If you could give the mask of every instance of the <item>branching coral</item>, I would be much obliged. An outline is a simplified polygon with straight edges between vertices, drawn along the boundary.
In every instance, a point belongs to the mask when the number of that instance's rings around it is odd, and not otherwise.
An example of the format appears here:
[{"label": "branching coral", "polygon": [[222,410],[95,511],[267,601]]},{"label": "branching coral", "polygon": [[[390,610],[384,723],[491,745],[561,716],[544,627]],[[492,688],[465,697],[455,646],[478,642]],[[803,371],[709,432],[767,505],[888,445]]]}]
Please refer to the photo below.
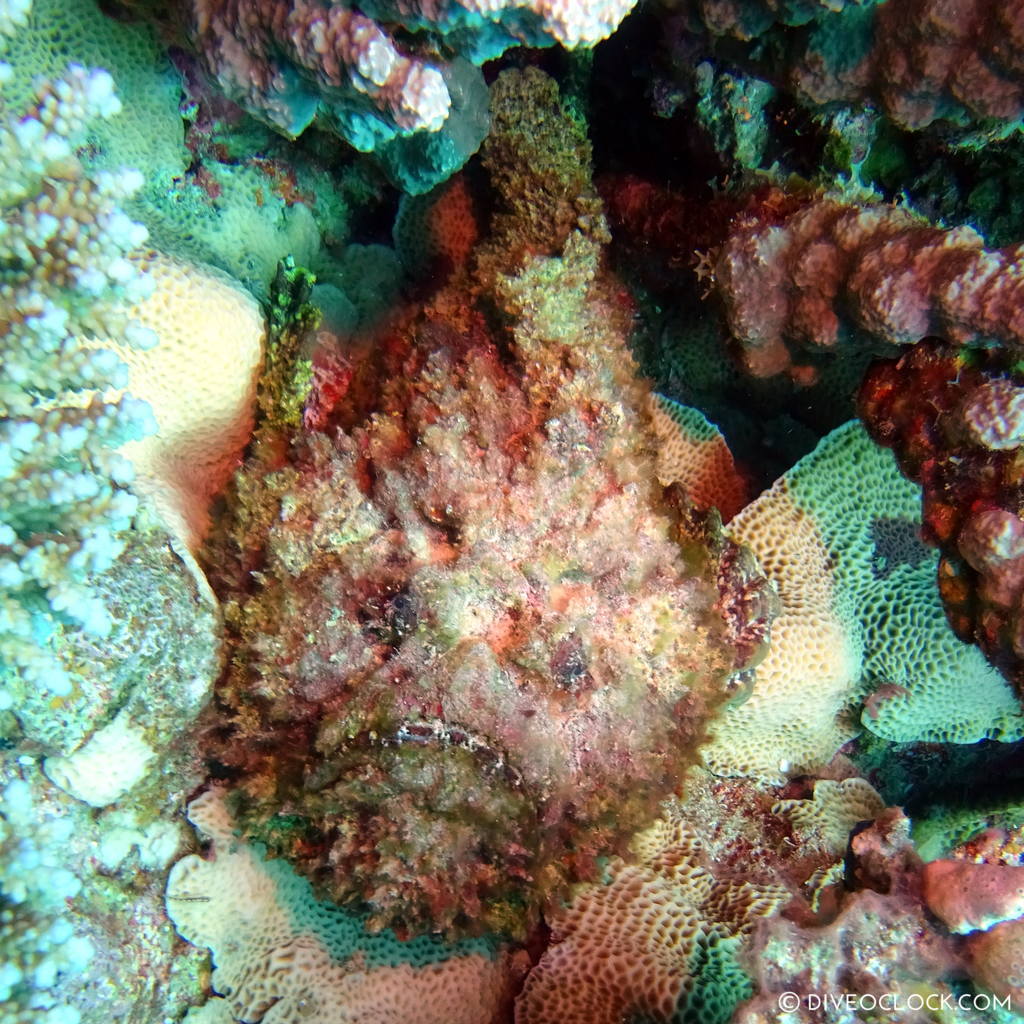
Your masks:
[{"label": "branching coral", "polygon": [[[0,133],[3,164],[0,299],[5,380],[0,393],[0,585],[0,652],[8,677],[61,696],[69,693],[69,681],[50,651],[50,639],[63,622],[100,637],[110,629],[110,617],[90,588],[91,576],[111,566],[125,543],[117,534],[130,523],[137,501],[124,487],[131,479],[131,466],[112,449],[152,429],[148,407],[128,397],[112,404],[96,398],[83,408],[78,394],[126,384],[126,368],[113,352],[89,346],[83,339],[115,336],[128,345],[152,344],[152,335],[126,319],[127,306],[145,295],[150,284],[125,257],[145,239],[145,231],[125,216],[119,204],[140,185],[134,172],[86,175],[74,152],[90,119],[113,115],[119,108],[108,74],[71,67],[63,80],[41,86],[36,106],[19,119],[9,110]],[[10,708],[13,697],[8,681],[0,691],[0,706]]]},{"label": "branching coral", "polygon": [[878,102],[896,123],[917,130],[941,119],[960,125],[987,119],[1016,126],[1024,113],[1024,5],[1017,0],[978,0],[950,5],[937,0],[912,0],[902,4],[880,4],[873,19],[857,17],[857,26],[873,43],[862,53],[856,43],[843,52],[838,44],[844,26],[849,34],[852,23],[836,17],[812,38],[811,44],[794,76],[797,88],[816,103],[870,99]]},{"label": "branching coral", "polygon": [[1019,1],[971,0],[951,5],[939,0],[910,0],[901,4],[862,0],[692,0],[684,5],[686,30],[732,37],[729,52],[734,60],[739,54],[735,40],[749,42],[747,61],[790,89],[810,108],[839,103],[871,103],[904,129],[920,130],[942,120],[945,128],[961,129],[979,123],[998,133],[1018,127],[1024,110],[1022,59],[1024,52],[1024,8]]},{"label": "branching coral", "polygon": [[731,35],[741,39],[753,39],[775,24],[794,26],[803,25],[816,19],[840,12],[847,8],[872,6],[878,0],[779,0],[693,0],[688,6],[694,8],[707,28],[716,35]]},{"label": "branching coral", "polygon": [[746,367],[756,376],[798,372],[846,345],[910,344],[929,334],[940,334],[959,345],[997,341],[1018,351],[1024,339],[1018,313],[1022,257],[1018,247],[987,250],[980,235],[968,227],[948,230],[932,226],[910,210],[869,202],[858,205],[838,196],[821,196],[776,221],[755,216],[738,218],[719,252],[715,267],[715,283]]}]

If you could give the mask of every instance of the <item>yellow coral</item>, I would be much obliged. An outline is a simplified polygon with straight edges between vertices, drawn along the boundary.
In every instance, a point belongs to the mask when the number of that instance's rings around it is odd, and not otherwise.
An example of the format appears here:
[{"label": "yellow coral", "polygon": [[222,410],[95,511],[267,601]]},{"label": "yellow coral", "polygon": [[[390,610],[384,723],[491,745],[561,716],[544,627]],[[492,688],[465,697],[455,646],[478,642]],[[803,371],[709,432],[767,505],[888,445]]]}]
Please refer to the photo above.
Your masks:
[{"label": "yellow coral", "polygon": [[138,262],[154,281],[153,295],[133,308],[130,315],[157,334],[160,343],[145,352],[106,340],[101,345],[114,350],[129,367],[129,392],[150,404],[159,429],[153,436],[124,445],[124,453],[135,465],[137,490],[150,498],[168,527],[188,551],[195,553],[208,527],[210,500],[225,486],[252,431],[256,380],[263,354],[265,323],[258,303],[231,279],[213,268],[183,262],[151,251],[138,256]]},{"label": "yellow coral", "polygon": [[807,800],[782,800],[773,805],[771,813],[788,817],[805,839],[823,847],[839,858],[845,853],[851,830],[861,821],[875,819],[886,807],[884,800],[866,780],[855,777],[839,781],[819,780],[814,783],[813,799]]}]

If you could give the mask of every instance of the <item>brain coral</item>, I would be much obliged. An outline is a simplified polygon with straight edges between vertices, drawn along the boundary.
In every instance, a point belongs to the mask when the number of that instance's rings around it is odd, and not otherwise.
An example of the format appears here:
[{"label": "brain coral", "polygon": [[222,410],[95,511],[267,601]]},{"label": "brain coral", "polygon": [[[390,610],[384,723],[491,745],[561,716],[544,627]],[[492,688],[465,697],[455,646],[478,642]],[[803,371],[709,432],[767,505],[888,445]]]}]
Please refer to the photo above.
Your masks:
[{"label": "brain coral", "polygon": [[960,642],[948,627],[935,583],[935,557],[918,538],[918,491],[900,476],[892,455],[874,446],[860,425],[853,421],[833,433],[731,522],[730,535],[753,550],[780,595],[781,610],[773,625],[771,647],[757,670],[753,694],[745,704],[729,709],[701,754],[712,770],[773,780],[821,767],[856,730],[854,708],[869,693],[860,724],[888,740],[972,743],[982,738],[1014,739],[1020,737],[1024,721],[1012,690],[975,650]]}]

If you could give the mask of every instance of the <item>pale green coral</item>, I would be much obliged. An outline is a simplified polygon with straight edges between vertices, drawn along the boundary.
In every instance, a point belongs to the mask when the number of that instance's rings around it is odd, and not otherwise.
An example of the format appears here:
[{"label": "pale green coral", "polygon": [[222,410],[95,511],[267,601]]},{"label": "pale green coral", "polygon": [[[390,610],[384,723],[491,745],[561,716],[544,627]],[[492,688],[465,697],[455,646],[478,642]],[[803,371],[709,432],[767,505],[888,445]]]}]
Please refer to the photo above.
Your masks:
[{"label": "pale green coral", "polygon": [[936,584],[937,554],[920,540],[920,499],[918,487],[901,477],[892,454],[875,446],[857,422],[834,431],[821,446],[786,475],[789,494],[797,507],[812,516],[818,531],[833,554],[838,588],[852,600],[856,621],[849,625],[862,637],[863,663],[860,688],[868,700],[860,720],[867,729],[890,741],[972,743],[984,737],[1010,741],[1024,736],[1024,717],[1012,689],[977,649],[958,640],[948,625]]}]

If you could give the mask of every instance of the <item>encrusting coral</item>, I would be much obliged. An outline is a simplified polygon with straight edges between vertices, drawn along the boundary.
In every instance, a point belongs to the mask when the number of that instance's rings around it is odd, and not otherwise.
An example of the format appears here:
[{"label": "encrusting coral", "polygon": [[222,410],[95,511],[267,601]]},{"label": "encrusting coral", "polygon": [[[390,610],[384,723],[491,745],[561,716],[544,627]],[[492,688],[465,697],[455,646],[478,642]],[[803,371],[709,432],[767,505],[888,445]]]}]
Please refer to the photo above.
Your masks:
[{"label": "encrusting coral", "polygon": [[224,489],[253,430],[256,380],[263,359],[265,320],[256,301],[227,276],[213,268],[178,261],[151,250],[134,254],[133,262],[153,283],[152,294],[129,310],[134,320],[155,333],[160,343],[145,352],[134,351],[112,339],[97,342],[116,353],[129,369],[125,391],[150,405],[157,427],[148,437],[126,443],[121,450],[135,468],[135,487],[152,501],[166,526],[177,537],[184,552],[196,552],[209,526],[209,502]]},{"label": "encrusting coral", "polygon": [[494,940],[480,939],[451,944],[427,935],[404,943],[390,933],[368,934],[362,917],[316,899],[309,884],[280,860],[268,861],[256,849],[237,842],[221,793],[212,789],[191,803],[188,817],[213,843],[206,857],[188,856],[174,866],[167,884],[167,911],[186,940],[211,950],[216,967],[211,984],[222,996],[205,1003],[202,1019],[255,1020],[273,1006],[273,1020],[281,1024],[298,1024],[313,1019],[319,1024],[369,1024],[400,1020],[407,1024],[495,1024],[505,1018],[522,966],[509,950]]},{"label": "encrusting coral", "polygon": [[584,887],[566,909],[552,915],[553,942],[530,974],[516,1004],[516,1024],[611,1024],[639,1017],[649,1021],[699,1020],[707,1024],[727,1020],[736,1001],[749,991],[749,983],[737,959],[759,919],[770,916],[791,899],[790,891],[781,885],[758,885],[711,864],[691,825],[670,813],[634,839],[631,861],[611,864],[607,884]]},{"label": "encrusting coral", "polygon": [[[539,71],[503,74],[495,85],[497,107],[520,95],[524,109],[546,119],[545,145],[565,172],[533,187],[536,165],[504,162],[495,183],[499,211],[530,187],[562,220],[537,215],[519,224],[510,262],[499,269],[497,249],[480,249],[481,297],[495,304],[506,327],[489,326],[464,278],[384,336],[375,357],[333,388],[333,399],[317,413],[324,429],[260,443],[259,458],[240,479],[233,519],[211,550],[211,564],[235,643],[233,666],[218,693],[219,716],[209,732],[208,752],[233,789],[227,800],[244,836],[264,842],[337,899],[370,905],[374,923],[412,930],[484,928],[523,934],[543,907],[572,880],[596,875],[596,857],[622,846],[678,782],[712,712],[730,693],[730,678],[760,654],[771,604],[761,599],[764,583],[728,541],[709,551],[694,523],[661,500],[641,386],[634,377],[615,291],[603,275],[592,231],[604,232],[596,198],[578,196],[579,224],[564,216],[581,181],[578,132]],[[529,132],[518,126],[516,139],[493,136],[497,152],[528,154]]]},{"label": "encrusting coral", "polygon": [[712,740],[701,749],[702,757],[713,770],[779,781],[795,773],[819,770],[860,725],[889,740],[972,743],[982,738],[1018,739],[1024,730],[1019,701],[1001,676],[955,636],[946,621],[935,582],[936,559],[918,537],[918,491],[901,477],[892,456],[874,445],[858,422],[838,429],[733,520],[728,531],[735,540],[751,548],[782,601],[767,656],[755,670],[753,693],[743,705],[729,708],[714,726]]},{"label": "encrusting coral", "polygon": [[657,455],[658,475],[665,487],[676,481],[684,485],[689,499],[700,508],[717,508],[726,523],[747,503],[747,487],[733,460],[732,454],[720,432],[700,411],[659,395],[652,394],[649,404],[652,425],[659,442]]}]

